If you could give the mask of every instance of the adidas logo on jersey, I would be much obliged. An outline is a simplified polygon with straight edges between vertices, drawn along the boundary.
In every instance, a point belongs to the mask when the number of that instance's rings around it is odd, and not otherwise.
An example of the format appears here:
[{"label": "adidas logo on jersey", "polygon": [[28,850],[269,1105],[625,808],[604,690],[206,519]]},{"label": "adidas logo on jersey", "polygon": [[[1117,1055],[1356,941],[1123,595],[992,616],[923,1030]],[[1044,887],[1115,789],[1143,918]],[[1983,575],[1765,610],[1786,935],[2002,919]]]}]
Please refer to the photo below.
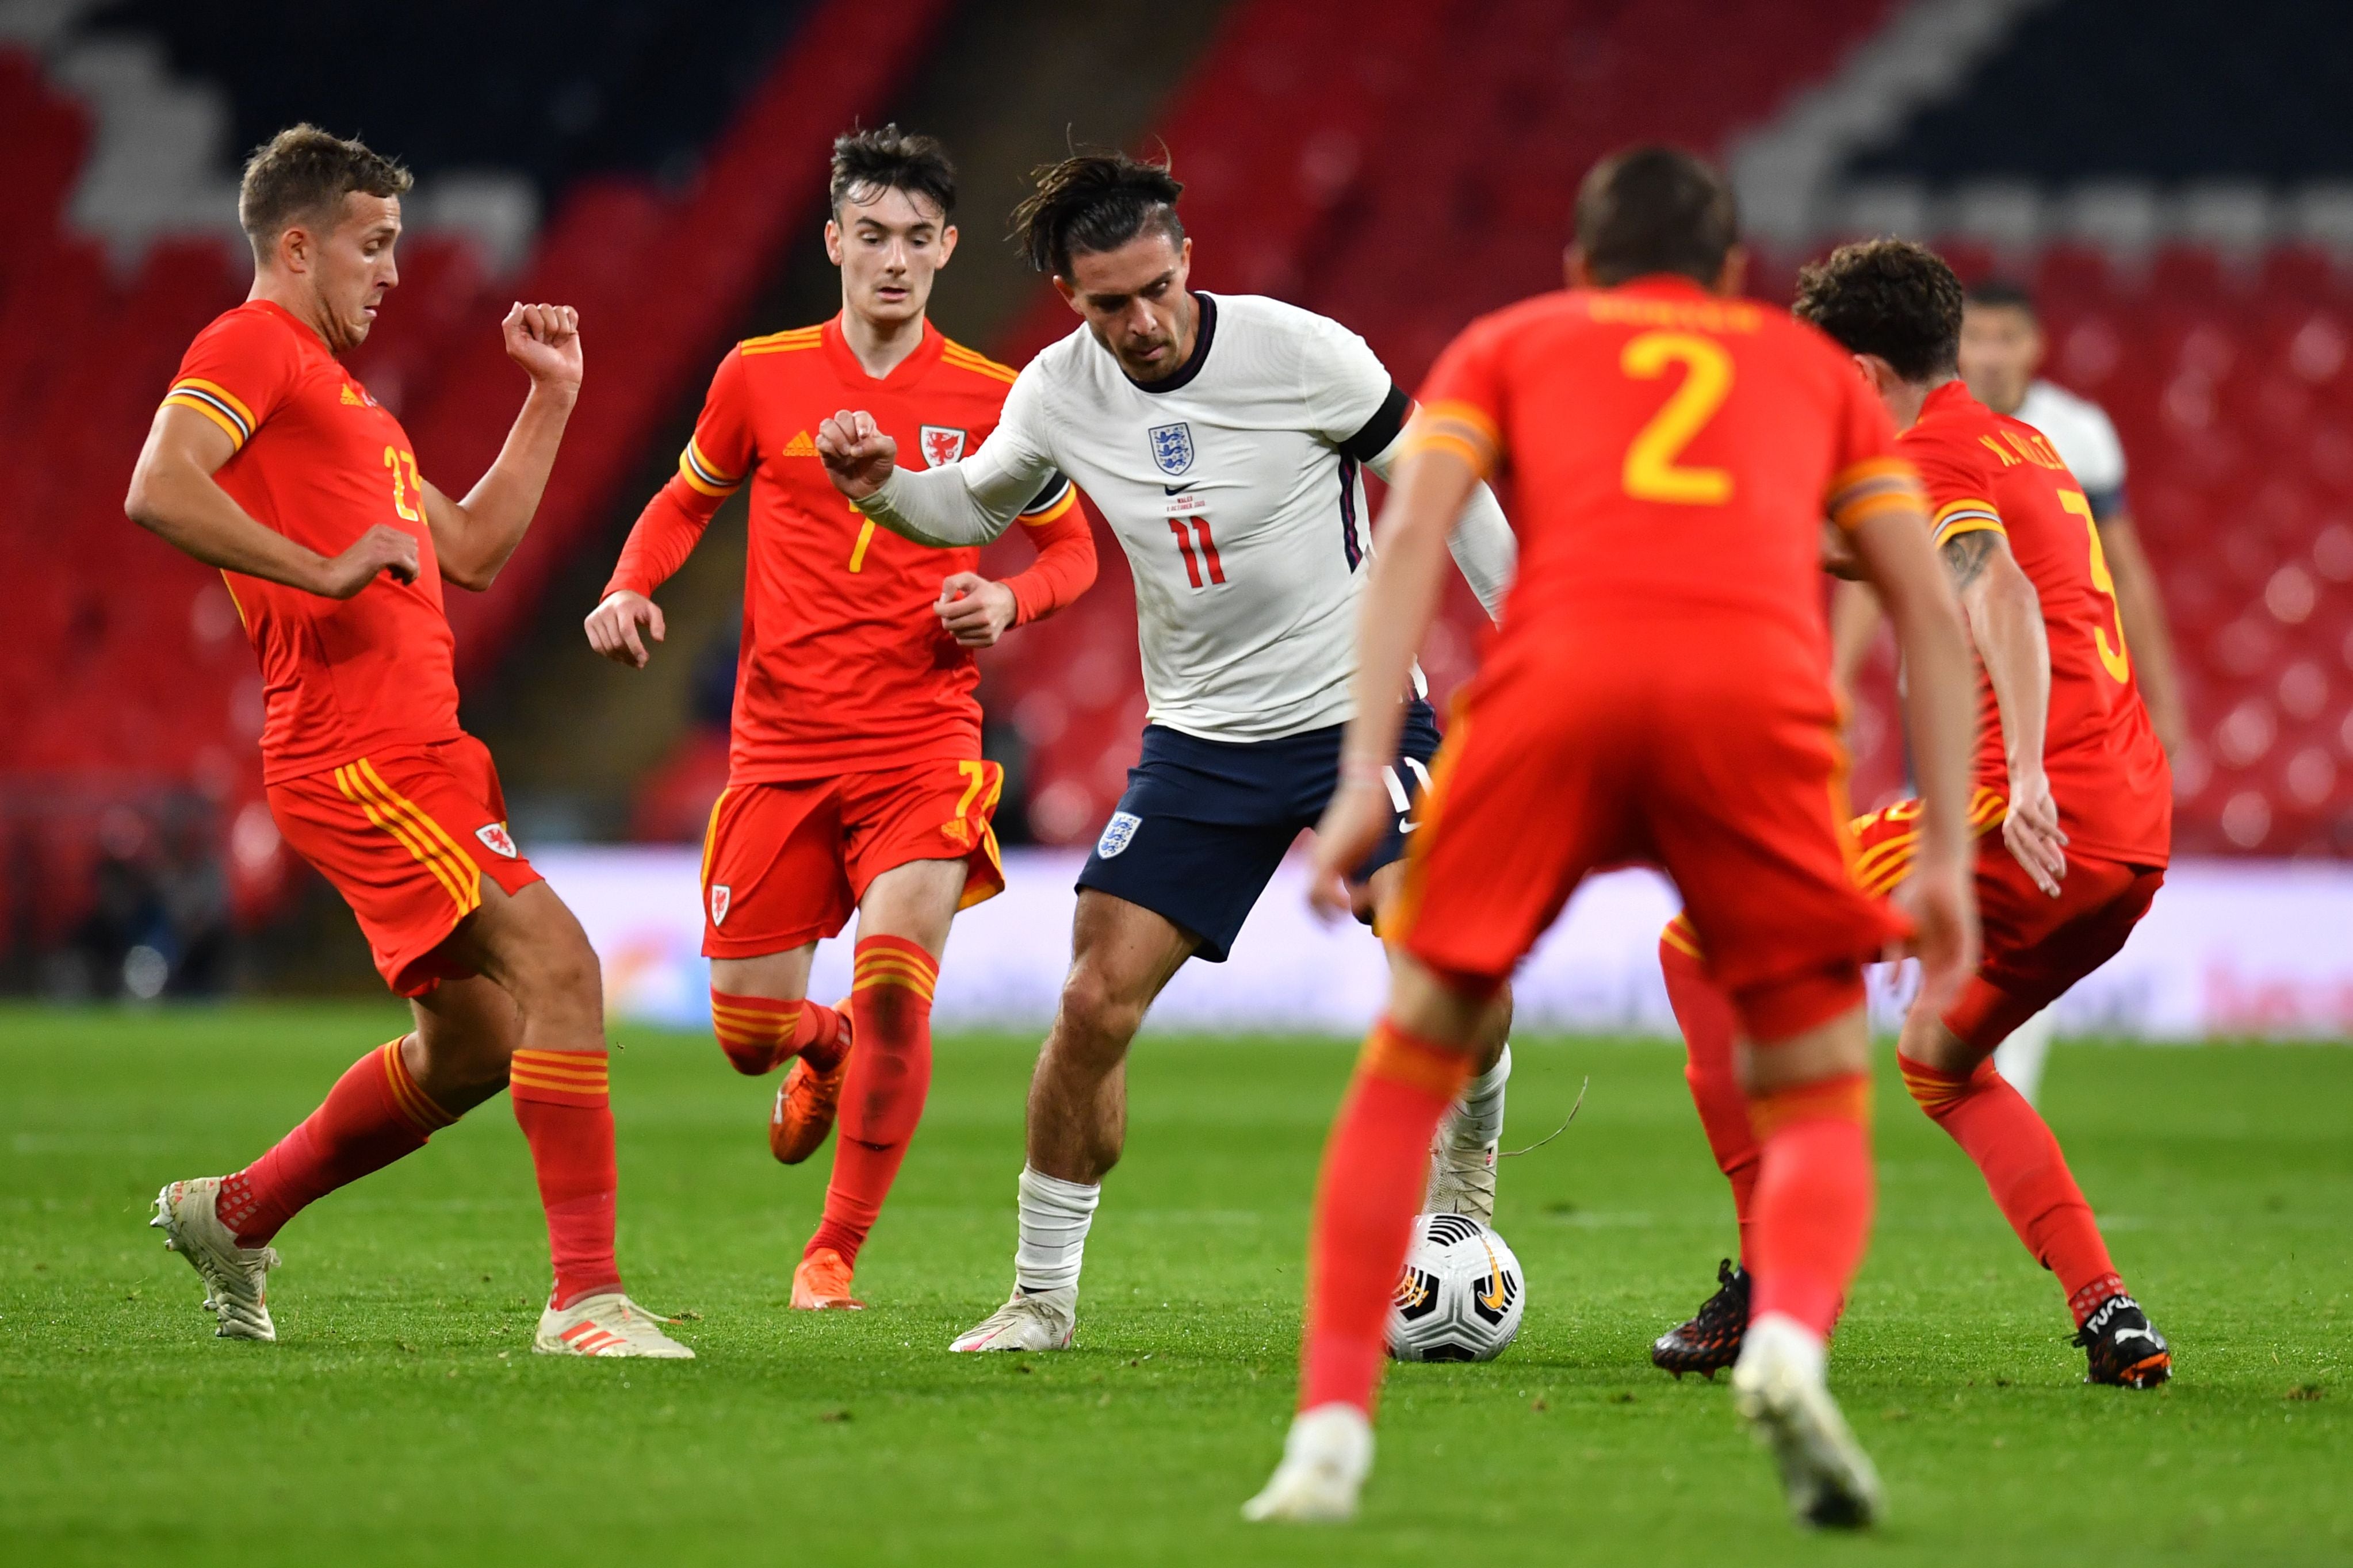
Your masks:
[{"label": "adidas logo on jersey", "polygon": [[818,454],[813,438],[808,431],[803,430],[784,446],[779,455],[785,458],[816,458]]}]

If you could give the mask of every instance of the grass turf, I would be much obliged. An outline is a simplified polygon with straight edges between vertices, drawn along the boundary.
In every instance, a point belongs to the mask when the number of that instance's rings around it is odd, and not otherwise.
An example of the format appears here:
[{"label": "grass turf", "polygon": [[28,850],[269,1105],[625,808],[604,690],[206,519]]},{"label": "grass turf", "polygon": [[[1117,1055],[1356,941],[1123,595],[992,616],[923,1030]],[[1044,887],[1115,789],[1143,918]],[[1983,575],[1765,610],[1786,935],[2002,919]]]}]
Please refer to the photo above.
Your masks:
[{"label": "grass turf", "polygon": [[1872,1539],[1810,1540],[1785,1525],[1767,1461],[1736,1428],[1723,1385],[1670,1381],[1646,1365],[1647,1339],[1699,1301],[1731,1237],[1726,1206],[1667,1047],[1630,1041],[1520,1041],[1511,1136],[1540,1135],[1592,1078],[1577,1125],[1541,1154],[1506,1165],[1499,1218],[1532,1282],[1525,1332],[1498,1363],[1393,1372],[1365,1519],[1344,1536],[1242,1526],[1235,1510],[1273,1462],[1289,1406],[1305,1208],[1318,1148],[1350,1058],[1340,1042],[1149,1037],[1135,1057],[1128,1163],[1113,1177],[1090,1251],[1080,1351],[1057,1356],[950,1358],[944,1342],[1003,1297],[1030,1039],[944,1039],[927,1124],[860,1274],[865,1314],[788,1314],[788,1269],[819,1207],[826,1156],[791,1172],[770,1163],[761,1135],[770,1086],[732,1078],[708,1041],[631,1031],[614,1068],[623,1167],[622,1259],[635,1292],[659,1310],[691,1311],[695,1363],[585,1363],[528,1355],[545,1251],[522,1141],[495,1101],[400,1166],[324,1201],[283,1235],[275,1347],[214,1342],[195,1277],[142,1224],[157,1184],[248,1159],[307,1110],[344,1063],[401,1026],[389,1008],[237,1008],[172,1013],[1,1011],[0,1546],[10,1562],[1201,1563],[1670,1562],[2342,1561],[2353,1555],[2353,1392],[2344,1379],[2353,1264],[2353,1050],[2060,1047],[2046,1100],[2128,1278],[2177,1345],[2179,1381],[2153,1395],[2084,1387],[2056,1286],[2023,1256],[1961,1156],[1882,1077],[1880,1224],[1834,1358],[1834,1385],[1890,1485],[1891,1521]]}]

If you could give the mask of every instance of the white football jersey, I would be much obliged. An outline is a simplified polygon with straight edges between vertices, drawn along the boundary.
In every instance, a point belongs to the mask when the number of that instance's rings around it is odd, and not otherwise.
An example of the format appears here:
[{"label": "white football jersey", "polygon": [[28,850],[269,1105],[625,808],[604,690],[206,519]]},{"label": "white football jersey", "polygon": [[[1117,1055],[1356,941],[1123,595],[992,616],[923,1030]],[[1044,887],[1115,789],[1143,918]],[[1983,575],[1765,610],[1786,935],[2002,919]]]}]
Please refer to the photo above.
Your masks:
[{"label": "white football jersey", "polygon": [[[1266,741],[1342,722],[1350,718],[1356,607],[1371,538],[1359,458],[1343,449],[1390,400],[1392,378],[1362,338],[1325,318],[1270,298],[1201,294],[1198,345],[1185,367],[1158,384],[1138,385],[1084,326],[1043,351],[1018,374],[995,428],[978,451],[944,468],[897,472],[863,508],[893,527],[935,542],[965,542],[965,508],[989,538],[1058,471],[1083,489],[1117,535],[1133,568],[1149,721],[1207,740]],[[1509,529],[1482,487],[1482,538],[1502,538],[1503,578],[1510,570]],[[1504,584],[1464,562],[1484,601]],[[1473,532],[1473,505],[1458,532]]]},{"label": "white football jersey", "polygon": [[2038,379],[2031,384],[2013,416],[2037,428],[2048,437],[2102,516],[2120,503],[2126,475],[2126,458],[2113,424],[2101,406],[2049,382]]}]

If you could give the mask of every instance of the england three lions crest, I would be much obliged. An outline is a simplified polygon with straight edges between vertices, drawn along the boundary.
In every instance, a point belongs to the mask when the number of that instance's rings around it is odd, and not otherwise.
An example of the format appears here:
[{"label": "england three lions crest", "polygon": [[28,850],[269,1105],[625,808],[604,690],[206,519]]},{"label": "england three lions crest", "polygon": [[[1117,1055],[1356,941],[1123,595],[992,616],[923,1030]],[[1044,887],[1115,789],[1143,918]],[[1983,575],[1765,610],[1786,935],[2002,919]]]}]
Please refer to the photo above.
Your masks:
[{"label": "england three lions crest", "polygon": [[1172,477],[1182,475],[1192,466],[1195,455],[1195,447],[1188,422],[1178,422],[1150,428],[1148,434],[1154,460],[1160,470]]},{"label": "england three lions crest", "polygon": [[968,434],[965,429],[929,425],[920,426],[920,447],[927,467],[937,468],[957,461],[963,456]]}]

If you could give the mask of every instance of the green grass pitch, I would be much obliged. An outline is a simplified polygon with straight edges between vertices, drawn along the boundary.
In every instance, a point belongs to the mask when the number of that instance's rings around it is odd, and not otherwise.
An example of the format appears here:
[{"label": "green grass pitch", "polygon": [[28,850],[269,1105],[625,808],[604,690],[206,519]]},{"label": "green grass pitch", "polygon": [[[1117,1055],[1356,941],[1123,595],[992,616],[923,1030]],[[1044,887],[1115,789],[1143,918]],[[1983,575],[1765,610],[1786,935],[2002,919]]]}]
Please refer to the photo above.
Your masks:
[{"label": "green grass pitch", "polygon": [[1341,1535],[1243,1526],[1235,1511],[1275,1459],[1290,1399],[1304,1219],[1314,1161],[1351,1056],[1345,1043],[1148,1036],[1135,1057],[1128,1162],[1112,1177],[1090,1250],[1078,1352],[1037,1357],[950,1358],[944,1343],[1007,1289],[1029,1038],[945,1037],[927,1122],[860,1274],[866,1314],[789,1314],[788,1269],[818,1210],[826,1157],[789,1172],[769,1161],[761,1132],[772,1086],[733,1078],[708,1040],[629,1030],[613,1068],[623,1173],[621,1256],[636,1295],[689,1321],[695,1363],[582,1363],[528,1354],[545,1252],[522,1141],[497,1100],[402,1165],[318,1205],[281,1236],[275,1347],[214,1342],[195,1277],[143,1224],[162,1181],[233,1168],[306,1112],[344,1063],[401,1026],[389,1006],[0,1014],[0,1557],[10,1563],[1090,1563],[1953,1562],[2284,1563],[2352,1559],[2353,1049],[2304,1047],[2158,1050],[2062,1044],[2047,1104],[2131,1281],[2177,1345],[2178,1382],[2152,1395],[2084,1387],[2056,1286],[2023,1256],[1962,1158],[1882,1074],[1880,1220],[1833,1361],[1834,1386],[1890,1485],[1890,1521],[1871,1539],[1807,1539],[1785,1523],[1767,1461],[1737,1428],[1724,1388],[1650,1370],[1646,1341],[1698,1302],[1731,1238],[1727,1207],[1667,1046],[1574,1038],[1520,1041],[1510,1135],[1522,1142],[1550,1128],[1590,1075],[1586,1109],[1567,1137],[1505,1169],[1499,1218],[1532,1282],[1525,1332],[1496,1364],[1400,1368],[1389,1380],[1365,1519]]}]

